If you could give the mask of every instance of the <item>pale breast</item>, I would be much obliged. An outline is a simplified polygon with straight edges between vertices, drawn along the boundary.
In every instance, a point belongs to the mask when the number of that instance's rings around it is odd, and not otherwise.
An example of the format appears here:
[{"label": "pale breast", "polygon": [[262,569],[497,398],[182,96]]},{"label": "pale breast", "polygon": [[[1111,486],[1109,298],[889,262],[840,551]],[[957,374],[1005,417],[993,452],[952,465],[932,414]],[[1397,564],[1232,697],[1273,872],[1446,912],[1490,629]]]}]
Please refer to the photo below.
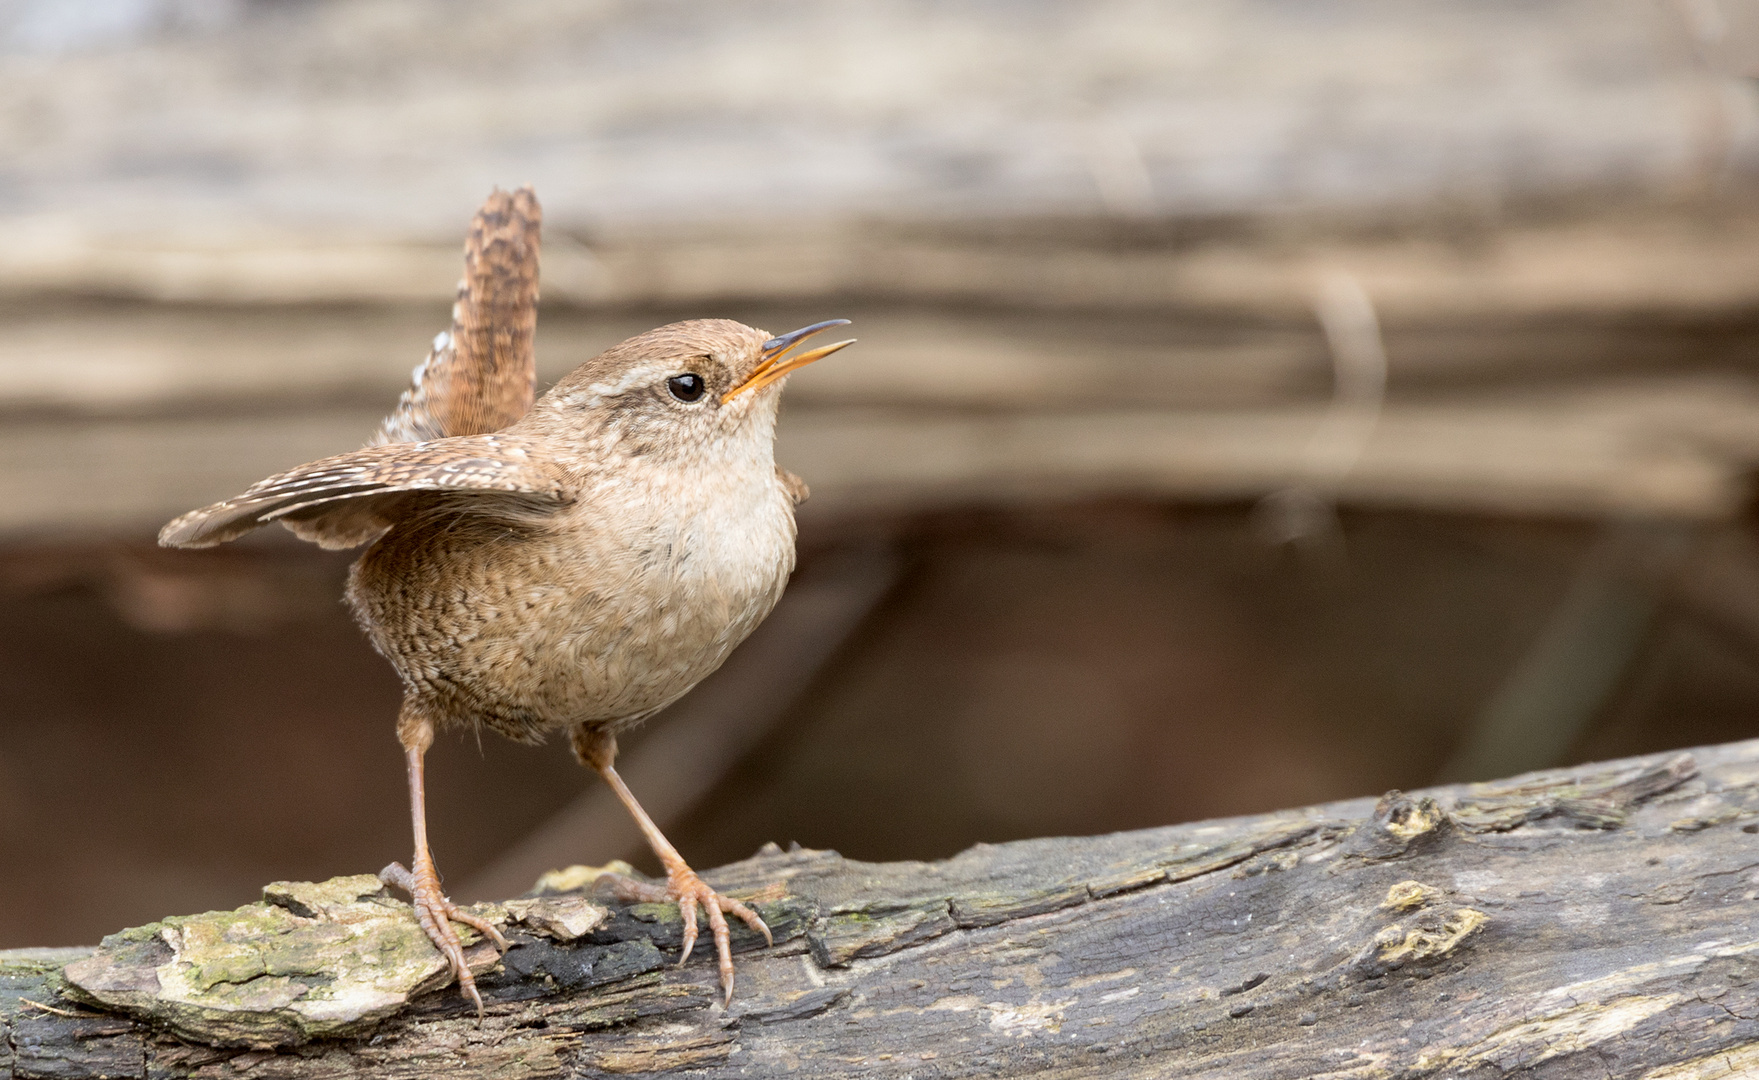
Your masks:
[{"label": "pale breast", "polygon": [[792,503],[778,486],[739,498],[724,490],[712,499],[612,506],[601,500],[579,500],[542,529],[514,530],[487,522],[461,522],[456,515],[403,522],[362,557],[351,577],[349,598],[380,651],[390,659],[412,689],[432,697],[453,722],[482,723],[522,741],[577,722],[614,727],[637,721],[676,699],[715,669],[773,608],[795,563]]}]

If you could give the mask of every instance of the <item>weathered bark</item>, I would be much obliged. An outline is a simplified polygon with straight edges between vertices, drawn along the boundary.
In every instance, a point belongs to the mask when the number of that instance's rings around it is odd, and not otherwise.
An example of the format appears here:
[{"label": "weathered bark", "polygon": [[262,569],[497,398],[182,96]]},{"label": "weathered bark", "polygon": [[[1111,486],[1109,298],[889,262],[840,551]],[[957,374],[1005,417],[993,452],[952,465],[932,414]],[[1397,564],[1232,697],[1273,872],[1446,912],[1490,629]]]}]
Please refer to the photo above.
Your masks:
[{"label": "weathered bark", "polygon": [[858,1076],[1051,1075],[1268,1077],[1357,1076],[1733,1077],[1759,1072],[1759,740],[1526,778],[1088,839],[1050,839],[975,848],[943,863],[860,864],[830,852],[769,850],[707,876],[723,888],[757,893],[779,933],[773,950],[745,935],[733,1008],[720,1008],[707,949],[682,970],[663,963],[679,939],[675,913],[655,905],[621,910],[571,945],[528,934],[483,985],[490,1015],[479,1025],[454,990],[432,993],[360,1037],[267,1049],[209,1047],[124,1016],[96,1013],[63,992],[57,966],[83,953],[0,955],[0,1077],[549,1077],[689,1070],[701,1074]]}]

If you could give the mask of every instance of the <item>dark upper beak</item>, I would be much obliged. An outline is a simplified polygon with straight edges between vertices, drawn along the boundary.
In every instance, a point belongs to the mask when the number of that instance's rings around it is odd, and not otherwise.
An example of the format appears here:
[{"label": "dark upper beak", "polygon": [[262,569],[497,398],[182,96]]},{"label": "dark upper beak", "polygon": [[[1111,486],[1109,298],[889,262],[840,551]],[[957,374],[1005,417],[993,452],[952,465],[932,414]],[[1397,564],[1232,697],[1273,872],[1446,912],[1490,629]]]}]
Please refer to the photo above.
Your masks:
[{"label": "dark upper beak", "polygon": [[724,403],[749,390],[758,389],[796,370],[854,343],[851,339],[820,347],[788,357],[786,353],[803,340],[830,327],[848,325],[850,320],[836,319],[813,324],[767,340],[761,348],[761,360],[746,379],[722,396]]},{"label": "dark upper beak", "polygon": [[849,319],[834,319],[813,324],[770,339],[763,344],[762,351],[766,360],[786,350],[804,339],[831,327],[851,324]]}]

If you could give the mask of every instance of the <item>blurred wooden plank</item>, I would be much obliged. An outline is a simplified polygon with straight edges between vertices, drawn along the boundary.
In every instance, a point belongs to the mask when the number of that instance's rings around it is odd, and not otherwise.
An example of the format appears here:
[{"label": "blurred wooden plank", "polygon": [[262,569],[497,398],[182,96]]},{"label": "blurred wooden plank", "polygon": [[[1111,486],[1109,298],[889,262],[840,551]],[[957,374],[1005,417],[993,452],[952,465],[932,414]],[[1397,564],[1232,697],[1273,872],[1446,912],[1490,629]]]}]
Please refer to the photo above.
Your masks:
[{"label": "blurred wooden plank", "polygon": [[[725,316],[777,331],[830,317],[851,317],[860,345],[790,378],[788,405],[1031,411],[1128,408],[1233,409],[1317,401],[1331,394],[1332,367],[1317,321],[1306,309],[1282,318],[1210,317],[1191,312],[1054,311],[895,304],[839,298],[790,304],[721,303],[596,312],[547,303],[540,317],[537,345],[540,380],[546,383],[625,337],[678,317]],[[0,415],[145,415],[271,411],[340,403],[389,406],[448,317],[443,299],[424,304],[269,307],[59,301],[0,304]],[[1759,319],[1748,313],[1679,318],[1619,311],[1579,318],[1528,318],[1507,314],[1471,319],[1382,320],[1393,396],[1485,395],[1614,377],[1745,373],[1759,350]]]},{"label": "blurred wooden plank", "polygon": [[1557,393],[1547,398],[1387,405],[1352,470],[1336,478],[1316,467],[1312,441],[1324,412],[1319,406],[1189,412],[1143,410],[1049,415],[945,416],[836,410],[790,412],[779,436],[778,455],[815,485],[809,514],[857,508],[1111,495],[1222,501],[1253,499],[1290,486],[1311,487],[1344,503],[1507,514],[1639,515],[1722,520],[1741,512],[1750,489],[1748,471],[1759,450],[1759,393],[1745,386],[1708,382],[1693,385],[1641,384]]},{"label": "blurred wooden plank", "polygon": [[[1626,311],[1698,314],[1739,311],[1759,301],[1759,204],[1739,198],[1684,206],[1649,200],[1602,203],[1569,215],[1485,216],[1464,221],[1416,214],[1371,229],[1359,218],[1318,217],[1266,221],[1209,234],[1201,222],[1146,221],[1128,225],[1098,220],[1039,235],[1022,222],[980,228],[928,223],[908,229],[854,224],[770,223],[625,233],[597,239],[589,250],[555,224],[546,231],[543,290],[546,301],[595,307],[825,302],[854,297],[891,301],[1014,305],[1060,311],[1175,311],[1285,317],[1307,313],[1322,275],[1342,269],[1359,278],[1387,320],[1597,314]],[[113,235],[18,224],[0,250],[0,295],[78,294],[235,304],[422,302],[449,295],[461,266],[458,245],[399,235],[338,235],[319,226],[301,232],[213,231],[196,239],[171,233]]]},{"label": "blurred wooden plank", "polygon": [[[814,495],[803,512],[827,515],[872,509],[1119,495],[1213,501],[1251,500],[1291,486],[1306,486],[1346,503],[1508,514],[1642,515],[1721,521],[1741,513],[1750,492],[1749,472],[1759,457],[1759,388],[1727,379],[1674,379],[1607,384],[1538,396],[1388,404],[1353,468],[1341,478],[1326,474],[1312,446],[1324,410],[1321,404],[1214,410],[1128,409],[986,413],[915,409],[789,408],[779,429],[778,458],[810,481]],[[12,534],[84,528],[146,529],[192,507],[231,495],[273,471],[359,445],[380,414],[377,407],[340,407],[221,418],[20,419],[0,427],[0,531]]]},{"label": "blurred wooden plank", "polygon": [[633,228],[702,223],[1176,216],[1446,204],[1480,214],[1537,192],[1577,199],[1584,190],[1694,191],[1744,167],[1759,138],[1759,104],[1730,79],[1744,57],[1724,56],[1728,72],[1701,61],[1694,10],[1633,0],[1560,0],[1480,7],[1437,0],[1327,0],[1293,7],[1267,0],[1194,7],[1107,0],[1088,4],[928,5],[892,0],[833,7],[800,1],[615,5],[533,0],[451,9],[411,0],[351,4],[119,5],[111,19],[56,15],[58,0],[21,0],[1,23],[0,221],[90,234],[204,236],[245,228],[383,230],[450,248],[460,219],[491,184],[535,183],[552,226],[602,236]]},{"label": "blurred wooden plank", "polygon": [[[1111,403],[1125,390],[1137,404],[1183,405],[1244,404],[1326,392],[1329,374],[1317,328],[1307,319],[1295,324],[1202,320],[1164,315],[1130,317],[908,308],[838,300],[788,306],[719,305],[650,312],[595,312],[548,305],[541,312],[537,343],[540,380],[550,382],[616,342],[674,318],[727,315],[778,332],[834,315],[854,318],[862,346],[791,379],[788,402],[1038,408],[1050,403]],[[0,306],[0,411],[111,415],[285,408],[292,402],[393,402],[436,333],[447,325],[446,305],[438,301],[423,305],[262,307],[69,302]],[[1547,352],[1568,353],[1572,346],[1548,340]]]},{"label": "blurred wooden plank", "polygon": [[384,409],[339,409],[309,412],[191,419],[56,421],[11,421],[0,427],[0,534],[19,535],[83,531],[152,532],[177,513],[228,497],[257,480],[287,467],[363,445]]},{"label": "blurred wooden plank", "polygon": [[1759,287],[1753,206],[1759,99],[1738,77],[1752,61],[1747,22],[1706,5],[1562,0],[1484,7],[1430,0],[1235,1],[1214,9],[1110,0],[1084,5],[928,5],[878,0],[852,8],[783,2],[596,5],[530,0],[444,12],[418,0],[301,4],[122,5],[120,22],[58,14],[56,0],[19,0],[0,26],[0,294],[67,292],[229,302],[418,301],[451,293],[462,223],[491,184],[534,183],[546,205],[545,296],[599,305],[866,295],[1081,307],[1205,306],[1248,311],[1305,309],[1318,262],[1334,259],[1364,282],[1387,314],[1662,307],[1698,310],[1751,303]]}]

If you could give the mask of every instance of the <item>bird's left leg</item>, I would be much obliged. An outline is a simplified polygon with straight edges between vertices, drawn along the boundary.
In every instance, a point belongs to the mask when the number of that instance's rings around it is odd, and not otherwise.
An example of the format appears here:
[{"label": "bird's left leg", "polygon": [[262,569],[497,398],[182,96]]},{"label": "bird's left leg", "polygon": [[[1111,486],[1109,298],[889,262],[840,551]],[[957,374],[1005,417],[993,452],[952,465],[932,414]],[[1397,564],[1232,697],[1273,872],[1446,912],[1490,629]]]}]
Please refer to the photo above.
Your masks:
[{"label": "bird's left leg", "polygon": [[427,840],[425,816],[425,753],[434,740],[434,726],[419,703],[412,698],[405,701],[398,723],[398,736],[405,749],[415,847],[411,870],[394,861],[379,873],[380,880],[409,892],[420,926],[445,958],[463,992],[475,1005],[479,1018],[483,1012],[483,1003],[465,959],[462,944],[450,923],[454,921],[470,926],[494,942],[498,949],[505,953],[509,944],[493,924],[462,911],[443,894]]},{"label": "bird's left leg", "polygon": [[652,902],[670,900],[678,902],[684,927],[680,966],[688,959],[698,935],[696,912],[700,904],[706,914],[716,948],[720,978],[727,1004],[731,1002],[734,980],[729,931],[723,912],[734,914],[773,945],[773,936],[764,921],[747,905],[716,893],[691,869],[636,800],[614,768],[617,745],[614,734],[577,725],[571,730],[571,743],[579,761],[598,772],[625,805],[667,872],[667,884],[661,887],[611,873],[602,877],[620,898]]}]

